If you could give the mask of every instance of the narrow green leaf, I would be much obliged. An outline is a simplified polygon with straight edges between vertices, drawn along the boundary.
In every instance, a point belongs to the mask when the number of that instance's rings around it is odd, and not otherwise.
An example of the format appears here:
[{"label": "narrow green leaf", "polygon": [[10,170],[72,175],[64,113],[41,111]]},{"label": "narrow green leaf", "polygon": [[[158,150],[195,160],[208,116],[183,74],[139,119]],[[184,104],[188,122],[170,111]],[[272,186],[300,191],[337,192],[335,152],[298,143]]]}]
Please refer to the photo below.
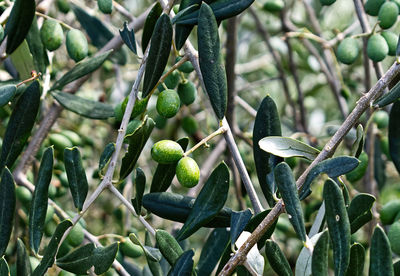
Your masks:
[{"label": "narrow green leaf", "polygon": [[400,260],[398,261],[396,261],[393,265],[394,271],[394,275],[396,276],[400,276]]},{"label": "narrow green leaf", "polygon": [[[310,276],[312,273],[312,256],[309,249],[304,246],[303,247],[296,261],[295,270],[295,275],[298,276]],[[313,244],[314,248],[322,232],[320,232],[313,235],[312,236],[309,232],[310,238],[310,242]]]},{"label": "narrow green leaf", "polygon": [[202,4],[200,10],[199,16],[198,37],[199,63],[206,91],[210,99],[211,104],[219,120],[222,120],[225,114],[227,106],[227,84],[225,71],[220,59],[220,45],[217,22],[211,8],[206,4]]},{"label": "narrow green leaf", "polygon": [[270,264],[272,268],[278,275],[283,276],[288,276],[293,275],[292,271],[288,262],[288,261],[276,242],[275,242],[271,240],[267,240],[265,246],[266,246],[265,251],[268,261]]},{"label": "narrow green leaf", "polygon": [[48,194],[49,186],[51,181],[53,166],[53,147],[48,147],[43,154],[37,178],[36,185],[31,203],[29,215],[29,234],[30,246],[33,251],[37,254],[39,250],[40,244],[42,238],[48,204]]},{"label": "narrow green leaf", "polygon": [[174,237],[170,235],[167,231],[163,230],[157,230],[156,233],[156,239],[157,245],[159,248],[163,256],[164,256],[171,266],[173,266],[178,259],[183,253],[182,249]]},{"label": "narrow green leaf", "polygon": [[58,91],[52,91],[51,94],[62,106],[68,110],[78,114],[84,117],[103,120],[115,116],[113,106],[100,102],[86,99],[69,93]]},{"label": "narrow green leaf", "polygon": [[212,220],[219,212],[223,207],[227,198],[229,187],[229,170],[226,164],[223,161],[211,174],[195,201],[188,217],[183,226],[177,235],[177,240],[184,240],[203,226]]},{"label": "narrow green leaf", "polygon": [[[176,163],[168,164],[158,164],[155,173],[154,173],[150,189],[150,193],[159,192],[165,192],[170,186],[175,175],[177,163],[179,162],[174,162]],[[189,142],[189,138],[187,136],[176,141],[182,148],[185,152]]]},{"label": "narrow green leaf", "polygon": [[374,177],[377,183],[378,189],[380,191],[383,189],[386,183],[387,176],[386,175],[386,163],[384,159],[382,158],[383,154],[381,146],[381,140],[377,135],[374,141],[374,157],[373,155],[374,160],[373,165],[374,163]]},{"label": "narrow green leaf", "polygon": [[364,130],[362,124],[358,124],[356,131],[356,139],[352,146],[351,153],[351,155],[356,157],[357,158],[359,157],[363,149],[364,141]]},{"label": "narrow green leaf", "polygon": [[[268,214],[271,210],[272,209],[267,209],[262,212],[257,214],[251,218],[251,219],[244,230],[245,231],[250,232],[252,233],[259,225]],[[264,234],[259,240],[257,243],[258,249],[261,249],[265,244],[266,240],[270,238],[272,235],[275,229],[277,223],[276,219]]]},{"label": "narrow green leaf", "polygon": [[0,87],[0,107],[1,107],[7,104],[14,98],[17,89],[15,85],[8,84]]},{"label": "narrow green leaf", "polygon": [[171,49],[172,39],[172,32],[173,34],[172,25],[169,16],[163,13],[157,21],[152,34],[145,72],[143,83],[143,91],[142,98],[147,97],[151,91],[156,85],[162,75],[168,61]]},{"label": "narrow green leaf", "polygon": [[194,251],[193,250],[189,250],[182,253],[182,254],[176,261],[176,262],[171,269],[168,274],[170,276],[188,276],[192,275],[193,267],[194,263],[193,259],[194,255]]},{"label": "narrow green leaf", "polygon": [[350,261],[348,269],[347,268],[346,276],[363,276],[364,266],[365,252],[364,248],[361,244],[357,243],[355,243],[351,246],[350,255]]},{"label": "narrow green leaf", "polygon": [[319,238],[314,248],[314,250],[312,256],[312,275],[324,276],[328,276],[328,268],[329,268],[328,264],[329,242],[329,234],[327,230],[325,230],[319,237]]},{"label": "narrow green leaf", "polygon": [[148,15],[144,24],[142,36],[142,41],[141,46],[142,44],[142,50],[145,51],[150,41],[156,24],[158,19],[160,16],[163,10],[159,2],[157,2],[150,11]]},{"label": "narrow green leaf", "polygon": [[13,226],[13,220],[15,209],[16,202],[15,187],[14,181],[11,173],[8,168],[4,168],[1,173],[0,190],[0,243],[0,256],[4,255],[10,238]]},{"label": "narrow green leaf", "polygon": [[32,274],[32,270],[28,253],[27,252],[24,244],[22,240],[18,238],[17,243],[17,254],[16,271],[16,275],[19,276],[29,276]]},{"label": "narrow green leaf", "polygon": [[364,193],[360,193],[355,196],[351,202],[348,209],[348,215],[351,227],[351,233],[354,233],[364,225],[372,219],[372,214],[371,209],[375,201],[375,197],[369,194]]},{"label": "narrow green leaf", "polygon": [[36,8],[34,0],[15,0],[14,4],[9,17],[6,24],[5,29],[5,35],[7,36],[7,40],[6,53],[11,54],[24,40],[28,33],[34,17]]},{"label": "narrow green leaf", "polygon": [[13,52],[10,56],[11,61],[15,68],[18,73],[18,77],[21,79],[27,79],[32,77],[32,70],[34,70],[35,69],[34,60],[29,48],[28,44],[25,39]]},{"label": "narrow green leaf", "polygon": [[8,264],[4,257],[4,256],[0,258],[0,275],[9,276],[10,276],[10,273]]},{"label": "narrow green leaf", "polygon": [[275,181],[277,183],[278,189],[284,202],[286,211],[289,217],[289,220],[293,226],[297,234],[301,240],[305,242],[307,239],[307,235],[305,229],[304,219],[300,201],[298,194],[295,180],[292,172],[288,164],[283,162],[276,166],[274,171]]},{"label": "narrow green leaf", "polygon": [[99,68],[110,55],[114,50],[110,50],[106,52],[84,60],[78,63],[69,71],[65,74],[58,80],[54,84],[50,90],[60,90],[67,84],[86,75],[91,73]]},{"label": "narrow green leaf", "polygon": [[[176,25],[175,28],[175,42],[177,50],[180,50],[183,46],[190,34],[194,26],[188,25]],[[202,3],[198,0],[182,0],[179,7],[179,12],[180,12],[193,5]]]},{"label": "narrow green leaf", "polygon": [[146,182],[146,177],[142,169],[138,168],[136,170],[136,174],[135,183],[136,193],[135,198],[132,199],[132,203],[134,208],[135,208],[136,213],[140,215],[141,213],[142,204],[142,200],[145,188]]},{"label": "narrow green leaf", "polygon": [[162,257],[161,253],[159,249],[150,247],[151,246],[142,245],[138,238],[134,233],[130,233],[129,237],[130,239],[133,243],[142,247],[143,251],[145,254],[148,261],[158,262],[160,261]]},{"label": "narrow green leaf", "polygon": [[135,41],[134,31],[132,28],[131,31],[128,27],[128,25],[126,21],[124,24],[124,27],[122,31],[120,30],[119,32],[121,37],[124,42],[133,53],[137,55],[136,40]]},{"label": "narrow green leaf", "polygon": [[[143,207],[149,211],[160,217],[170,220],[184,223],[187,219],[192,209],[195,202],[195,198],[167,192],[162,192],[158,193],[154,193],[146,194],[143,197]],[[224,207],[211,221],[203,226],[212,228],[221,227],[229,227],[231,218],[232,211],[230,208]]]},{"label": "narrow green leaf", "polygon": [[400,82],[397,82],[397,83],[390,91],[379,98],[374,102],[374,107],[381,108],[386,106],[396,101],[400,98]]},{"label": "narrow green leaf", "polygon": [[307,159],[312,160],[319,154],[319,150],[308,145],[298,140],[286,137],[276,137],[272,136],[270,137],[266,137],[260,140],[259,143],[260,148],[265,151],[278,156],[286,158],[291,157],[302,157]]},{"label": "narrow green leaf", "polygon": [[239,211],[240,212],[233,211],[231,218],[230,232],[231,236],[231,244],[234,245],[237,239],[246,227],[252,216],[253,215],[250,209],[245,209],[247,210]]},{"label": "narrow green leaf", "polygon": [[33,273],[33,276],[42,276],[46,274],[48,268],[50,268],[53,264],[57,253],[57,249],[62,237],[67,229],[73,225],[71,221],[72,220],[65,220],[58,224],[52,237],[46,249],[45,250],[44,255],[40,263],[36,268]]},{"label": "narrow green leaf", "polygon": [[377,225],[374,230],[371,240],[370,251],[370,259],[369,276],[382,275],[382,272],[389,276],[394,275],[393,265],[392,264],[392,253],[389,241],[383,229],[378,225]]},{"label": "narrow green leaf", "polygon": [[335,178],[341,175],[343,175],[351,171],[357,167],[360,162],[357,158],[348,156],[340,156],[332,158],[323,161],[319,163],[314,167],[310,171],[308,174],[300,192],[299,195],[300,200],[305,199],[311,192],[310,186],[313,181],[319,174],[323,173],[327,174],[330,178]]},{"label": "narrow green leaf", "polygon": [[92,243],[85,245],[75,250],[63,257],[57,260],[56,264],[62,269],[73,273],[80,274],[86,274],[89,269],[94,266],[94,270],[96,274],[101,274],[107,271],[111,266],[116,256],[119,246],[117,242],[105,247],[97,247]]},{"label": "narrow green leaf", "polygon": [[40,33],[37,22],[36,16],[33,20],[33,21],[27,36],[26,39],[29,47],[30,53],[32,53],[34,63],[36,71],[44,73],[46,71],[46,67],[49,63],[47,54],[46,49],[43,44],[40,37]]},{"label": "narrow green leaf", "polygon": [[397,101],[393,103],[389,116],[388,138],[389,142],[389,149],[391,158],[396,168],[400,175],[400,120],[397,118],[400,118],[400,101]]},{"label": "narrow green leaf", "polygon": [[230,235],[226,228],[215,228],[210,234],[206,242],[202,248],[199,260],[197,266],[198,267],[197,272],[198,275],[210,275],[214,269],[222,255],[225,247],[229,240]]},{"label": "narrow green leaf", "polygon": [[126,138],[129,142],[128,150],[124,157],[123,156],[120,172],[120,181],[128,176],[135,166],[140,154],[144,147],[155,125],[154,121],[146,116],[141,126],[134,132],[126,136]]},{"label": "narrow green leaf", "polygon": [[100,157],[99,165],[98,170],[99,168],[99,172],[101,172],[109,162],[115,150],[115,143],[111,142],[112,143],[107,144],[102,153]]},{"label": "narrow green leaf", "polygon": [[[278,157],[272,155],[270,161],[270,155],[271,154],[260,149],[259,142],[262,138],[270,136],[281,136],[281,126],[278,111],[275,103],[272,98],[268,95],[262,101],[259,108],[254,122],[253,135],[253,154],[258,178],[262,191],[270,206],[274,206],[274,200],[272,195],[276,190],[276,188],[273,177],[267,177],[272,171],[273,159]],[[281,159],[276,161],[282,161]]]},{"label": "narrow green leaf", "polygon": [[[149,232],[146,232],[145,237],[145,243],[144,247],[139,241],[136,236],[135,236],[136,240],[139,244],[142,248],[145,253],[148,265],[149,268],[152,274],[152,276],[161,276],[164,274],[163,273],[160,262],[162,260],[166,261],[165,259],[161,259],[163,258],[161,253],[159,249],[152,247],[152,243],[150,239],[150,235]],[[133,242],[133,236],[132,238],[131,235],[134,235],[133,233],[129,236]]]},{"label": "narrow green leaf", "polygon": [[38,82],[35,81],[27,87],[25,91],[18,100],[9,120],[6,131],[4,135],[2,146],[2,150],[0,158],[0,169],[6,166],[11,168],[21,152],[22,152],[24,146],[28,139],[32,129],[39,109],[40,101],[40,88]]},{"label": "narrow green leaf", "polygon": [[326,219],[330,237],[332,242],[335,270],[335,275],[344,275],[349,264],[350,258],[350,247],[351,235],[350,224],[346,209],[342,192],[336,183],[333,180],[329,179],[325,183],[323,192],[323,196],[326,206]]},{"label": "narrow green leaf", "polygon": [[69,185],[73,199],[75,207],[80,211],[82,210],[88,191],[88,184],[84,168],[83,167],[80,153],[77,147],[71,148],[64,148],[64,163]]}]

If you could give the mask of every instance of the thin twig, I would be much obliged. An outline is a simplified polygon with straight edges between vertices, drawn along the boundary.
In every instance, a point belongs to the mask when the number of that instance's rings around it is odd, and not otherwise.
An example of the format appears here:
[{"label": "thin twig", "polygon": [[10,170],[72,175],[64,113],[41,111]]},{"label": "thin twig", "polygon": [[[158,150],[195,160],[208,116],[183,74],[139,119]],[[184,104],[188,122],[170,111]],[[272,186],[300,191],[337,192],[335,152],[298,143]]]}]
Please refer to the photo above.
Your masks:
[{"label": "thin twig", "polygon": [[197,149],[208,142],[209,141],[215,137],[224,133],[227,131],[227,128],[223,126],[222,126],[214,132],[209,135],[201,140],[201,141],[194,146],[190,149],[185,152],[183,156],[187,156],[194,152]]}]

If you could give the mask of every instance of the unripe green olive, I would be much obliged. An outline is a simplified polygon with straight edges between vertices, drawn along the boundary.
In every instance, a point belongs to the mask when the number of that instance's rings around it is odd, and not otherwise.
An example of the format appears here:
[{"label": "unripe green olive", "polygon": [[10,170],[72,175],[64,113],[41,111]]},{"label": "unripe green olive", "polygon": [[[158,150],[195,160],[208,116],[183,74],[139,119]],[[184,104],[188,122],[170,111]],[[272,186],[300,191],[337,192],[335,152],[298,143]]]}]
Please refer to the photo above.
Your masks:
[{"label": "unripe green olive", "polygon": [[[178,69],[180,71],[184,73],[191,73],[194,69],[194,68],[191,62],[189,61],[187,61],[183,63]],[[181,57],[177,57],[175,61],[176,63],[180,61],[183,58]]]},{"label": "unripe green olive", "polygon": [[52,145],[54,145],[54,148],[58,151],[62,152],[66,147],[72,147],[73,145],[71,141],[65,136],[59,133],[54,133],[49,135],[49,140]]},{"label": "unripe green olive", "polygon": [[335,2],[337,1],[335,0],[320,0],[321,5],[326,5],[327,6],[331,5]]},{"label": "unripe green olive", "polygon": [[133,243],[132,242],[127,236],[120,244],[120,248],[122,253],[126,256],[133,258],[137,258],[143,255],[143,251],[141,247],[140,246]]},{"label": "unripe green olive", "polygon": [[112,0],[98,0],[98,7],[102,13],[106,14],[110,14],[112,13],[113,5]]},{"label": "unripe green olive", "polygon": [[346,178],[351,182],[355,182],[361,179],[365,174],[366,170],[368,166],[368,155],[364,152],[362,152],[359,157],[358,159],[361,161],[356,168],[352,171],[346,174]]},{"label": "unripe green olive", "polygon": [[386,41],[381,35],[377,34],[371,36],[368,40],[367,47],[367,54],[370,59],[376,62],[382,61],[385,58],[389,51],[389,49],[388,45]]},{"label": "unripe green olive", "polygon": [[84,238],[84,234],[82,226],[81,227],[80,223],[77,223],[71,230],[66,239],[67,243],[73,247],[77,247],[78,246],[83,242]]},{"label": "unripe green olive", "polygon": [[379,10],[382,5],[385,1],[386,0],[367,0],[364,6],[365,12],[370,15],[373,16],[377,16],[379,12]]},{"label": "unripe green olive", "polygon": [[379,10],[378,17],[380,27],[384,29],[387,29],[391,27],[396,23],[399,12],[399,9],[396,3],[390,2],[385,2],[380,8]]},{"label": "unripe green olive", "polygon": [[151,150],[152,159],[161,164],[170,164],[176,162],[180,159],[182,158],[184,152],[182,148],[178,143],[171,140],[162,140],[154,144]]},{"label": "unripe green olive", "polygon": [[[180,78],[180,76],[178,72],[176,71],[174,71],[168,75],[164,81],[164,83],[168,89],[175,89],[179,82]],[[161,84],[160,86],[159,84],[158,89],[160,92],[164,90],[164,88]]]},{"label": "unripe green olive", "polygon": [[40,30],[40,36],[43,44],[49,51],[53,51],[59,48],[61,45],[63,41],[64,36],[63,31],[61,25],[56,21],[51,19],[47,19],[43,24]]},{"label": "unripe green olive", "polygon": [[85,58],[88,54],[88,44],[87,40],[85,36],[81,31],[76,29],[72,29],[67,33],[66,40],[66,45],[68,53],[68,54],[74,61],[78,62]]},{"label": "unripe green olive", "polygon": [[180,99],[183,104],[188,105],[192,104],[196,99],[197,95],[197,91],[195,85],[191,82],[187,80],[186,81],[179,83],[177,91]]},{"label": "unripe green olive", "polygon": [[391,225],[389,230],[388,233],[388,238],[390,242],[391,248],[394,253],[398,255],[400,254],[400,221],[396,221]]},{"label": "unripe green olive", "polygon": [[159,94],[157,100],[156,107],[158,114],[166,118],[171,118],[175,116],[178,112],[180,107],[180,100],[179,96],[174,90],[168,89],[169,90],[165,90]]},{"label": "unripe green olive", "polygon": [[179,182],[183,187],[191,188],[198,184],[200,176],[200,170],[195,160],[189,157],[183,157],[185,158],[180,159],[177,165],[176,170],[176,175]]},{"label": "unripe green olive", "polygon": [[379,129],[383,129],[387,127],[389,123],[389,116],[387,112],[382,110],[378,110],[380,111],[375,112],[373,116],[374,121]]},{"label": "unripe green olive", "polygon": [[66,0],[57,0],[56,3],[57,7],[61,12],[66,14],[67,13],[70,11],[70,5],[68,1]]},{"label": "unripe green olive", "polygon": [[356,39],[348,37],[341,41],[337,49],[337,59],[341,62],[345,64],[352,64],[357,59],[359,52],[359,48]]},{"label": "unripe green olive", "polygon": [[181,123],[182,127],[182,128],[188,135],[192,135],[196,133],[198,129],[198,124],[195,118],[191,116],[188,116],[183,118]]},{"label": "unripe green olive", "polygon": [[277,12],[281,11],[284,7],[284,1],[282,0],[269,0],[264,3],[263,8],[265,11],[272,12]]},{"label": "unripe green olive", "polygon": [[387,53],[391,56],[395,56],[396,54],[397,45],[398,41],[398,35],[390,31],[384,31],[380,34],[383,36],[387,43],[389,48],[389,53]]}]

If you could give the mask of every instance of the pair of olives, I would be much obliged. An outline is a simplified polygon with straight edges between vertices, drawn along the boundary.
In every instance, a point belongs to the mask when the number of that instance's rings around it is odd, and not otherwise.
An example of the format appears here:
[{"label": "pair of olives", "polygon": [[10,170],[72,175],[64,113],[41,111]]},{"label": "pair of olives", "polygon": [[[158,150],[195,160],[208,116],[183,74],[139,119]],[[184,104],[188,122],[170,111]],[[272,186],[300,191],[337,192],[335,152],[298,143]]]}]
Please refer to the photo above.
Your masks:
[{"label": "pair of olives", "polygon": [[178,161],[176,168],[176,175],[179,182],[183,187],[191,188],[198,184],[200,176],[200,171],[198,166],[195,160],[189,157],[184,157],[184,152],[182,148],[178,143],[171,140],[161,140],[153,145],[151,152],[152,159],[161,164],[172,164]]}]

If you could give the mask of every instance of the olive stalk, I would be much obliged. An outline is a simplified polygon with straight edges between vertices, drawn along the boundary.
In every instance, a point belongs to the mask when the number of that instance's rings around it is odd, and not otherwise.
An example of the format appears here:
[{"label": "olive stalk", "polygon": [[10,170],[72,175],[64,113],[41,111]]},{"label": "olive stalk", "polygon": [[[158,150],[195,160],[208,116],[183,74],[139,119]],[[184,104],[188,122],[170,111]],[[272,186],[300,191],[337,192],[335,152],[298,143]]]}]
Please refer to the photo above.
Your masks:
[{"label": "olive stalk", "polygon": [[61,25],[65,28],[69,30],[75,29],[64,22],[62,21],[47,15],[36,11],[35,13],[36,15],[44,18],[49,20],[53,20],[60,24]]},{"label": "olive stalk", "polygon": [[222,126],[214,132],[209,135],[201,140],[201,141],[194,146],[190,149],[186,151],[183,155],[183,157],[185,157],[189,155],[199,148],[200,147],[205,144],[209,141],[215,137],[224,133],[227,131],[227,128],[223,126]]}]

